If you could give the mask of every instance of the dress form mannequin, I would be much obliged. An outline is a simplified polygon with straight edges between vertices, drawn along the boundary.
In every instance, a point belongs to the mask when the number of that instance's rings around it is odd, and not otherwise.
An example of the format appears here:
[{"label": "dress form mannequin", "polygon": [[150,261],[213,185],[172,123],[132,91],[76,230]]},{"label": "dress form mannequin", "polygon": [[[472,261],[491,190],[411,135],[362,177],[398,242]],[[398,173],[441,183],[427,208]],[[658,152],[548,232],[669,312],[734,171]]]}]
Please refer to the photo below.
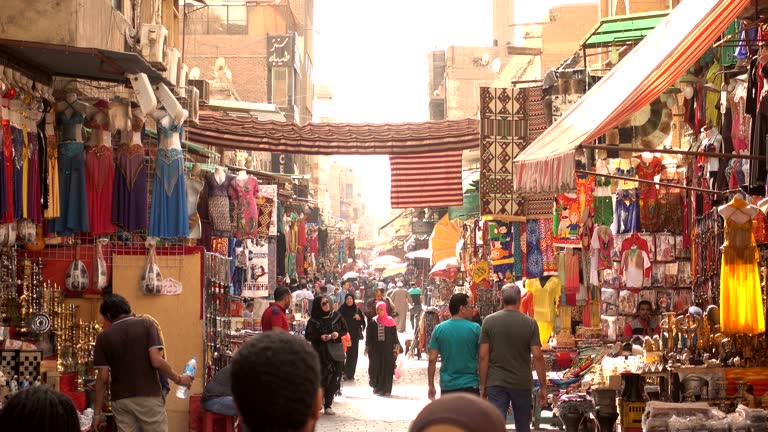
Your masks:
[{"label": "dress form mannequin", "polygon": [[97,102],[93,105],[96,109],[87,120],[92,130],[91,136],[86,144],[87,147],[92,147],[104,145],[111,146],[111,132],[109,110],[109,105],[107,101],[102,100]]},{"label": "dress form mannequin", "polygon": [[[155,185],[160,185],[164,187],[153,187],[152,208],[149,231],[149,236],[165,238],[187,237],[189,233],[189,216],[187,204],[187,196],[184,172],[184,158],[180,136],[181,124],[188,114],[183,110],[175,116],[164,110],[157,110],[152,115],[157,123],[158,136],[160,140],[157,152],[155,176]],[[172,111],[178,107],[171,107]],[[180,121],[175,120],[180,116]]]},{"label": "dress form mannequin", "polygon": [[[722,137],[716,127],[710,127],[705,130],[705,137],[703,140],[701,147],[705,152],[714,153],[720,153],[723,149],[723,142]],[[709,173],[710,187],[714,190],[717,188],[716,181],[719,168],[719,158],[715,157],[708,157],[708,169]]]},{"label": "dress form mannequin", "polygon": [[202,230],[200,218],[197,211],[199,196],[205,184],[199,179],[202,174],[202,169],[200,165],[196,163],[189,172],[186,180],[187,206],[189,217],[190,232],[188,237],[192,239],[200,239]]},{"label": "dress form mannequin", "polygon": [[213,173],[208,173],[205,177],[208,199],[208,212],[212,229],[213,236],[230,236],[232,227],[230,208],[230,199],[228,194],[229,188],[234,176],[228,175],[223,167],[217,166]]},{"label": "dress form mannequin", "polygon": [[[69,119],[74,123],[76,116],[81,117],[79,123],[83,124],[82,120],[91,108],[91,106],[83,102],[79,101],[76,93],[70,93],[66,95],[64,100],[57,103],[56,106],[56,111],[59,116],[59,119],[64,118]],[[82,127],[76,127],[72,129],[72,135],[65,134],[61,138],[61,142],[83,142],[82,137]],[[61,123],[60,119],[57,123]]]},{"label": "dress form mannequin", "polygon": [[131,118],[130,133],[131,137],[130,142],[131,145],[136,145],[143,146],[141,139],[142,135],[142,130],[144,126],[145,120],[145,116],[138,104],[132,103],[131,106]]},{"label": "dress form mannequin", "polygon": [[217,166],[214,173],[214,176],[217,182],[221,183],[225,180],[226,176],[226,172],[223,167]]},{"label": "dress form mannequin", "polygon": [[248,179],[248,175],[246,171],[244,170],[240,170],[242,171],[239,171],[237,178],[240,181],[244,181]]},{"label": "dress form mannequin", "polygon": [[148,184],[147,165],[145,161],[145,151],[142,144],[142,130],[144,126],[145,116],[138,104],[131,103],[131,128],[127,131],[130,136],[127,143],[120,146],[116,152],[116,166],[113,197],[112,217],[115,224],[128,231],[146,230],[147,226],[147,192]]}]

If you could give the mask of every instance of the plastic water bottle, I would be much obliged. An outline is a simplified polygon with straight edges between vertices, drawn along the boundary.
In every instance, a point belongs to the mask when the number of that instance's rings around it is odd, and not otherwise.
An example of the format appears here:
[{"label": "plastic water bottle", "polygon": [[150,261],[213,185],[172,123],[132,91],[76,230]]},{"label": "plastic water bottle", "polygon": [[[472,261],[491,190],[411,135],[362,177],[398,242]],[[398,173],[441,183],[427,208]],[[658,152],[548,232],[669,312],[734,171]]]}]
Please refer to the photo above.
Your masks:
[{"label": "plastic water bottle", "polygon": [[[183,375],[195,376],[196,370],[196,358],[194,355],[190,360],[185,366],[183,373]],[[178,398],[185,399],[187,396],[189,391],[189,387],[179,385],[177,389],[176,395]]]}]

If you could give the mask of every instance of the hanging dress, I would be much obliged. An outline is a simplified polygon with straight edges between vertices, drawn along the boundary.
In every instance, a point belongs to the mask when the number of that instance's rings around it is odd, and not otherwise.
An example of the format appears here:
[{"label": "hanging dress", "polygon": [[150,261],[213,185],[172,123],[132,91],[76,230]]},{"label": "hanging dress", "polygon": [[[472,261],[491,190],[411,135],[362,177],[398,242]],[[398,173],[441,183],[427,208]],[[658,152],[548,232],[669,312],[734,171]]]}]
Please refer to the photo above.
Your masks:
[{"label": "hanging dress", "polygon": [[[165,238],[187,237],[189,233],[189,220],[188,215],[186,185],[184,173],[184,157],[183,150],[179,148],[165,148],[161,146],[157,150],[155,173],[153,187],[149,232],[149,236]],[[162,126],[162,121],[158,122],[158,131],[166,141],[180,132],[180,126],[168,115],[171,126],[167,127]]]},{"label": "hanging dress", "polygon": [[[725,241],[722,247],[722,256],[720,276],[720,325],[724,334],[758,334],[765,332],[765,321],[758,266],[758,252],[753,235],[751,220],[741,224],[726,217],[725,222]],[[746,205],[745,201],[737,200],[731,205]]]},{"label": "hanging dress", "polygon": [[70,235],[76,232],[85,232],[89,231],[85,174],[85,156],[83,143],[77,141],[77,129],[81,128],[85,119],[82,113],[76,110],[72,105],[68,103],[73,112],[71,116],[66,116],[66,109],[57,113],[57,125],[60,129],[61,141],[58,147],[59,199],[60,203],[60,216],[54,220],[53,231],[63,235]]},{"label": "hanging dress", "polygon": [[25,178],[24,174],[28,156],[26,143],[27,139],[26,134],[23,129],[11,124],[13,148],[13,187],[14,209],[14,219],[19,220],[26,218],[26,203],[24,199],[27,186],[25,182]]},{"label": "hanging dress", "polygon": [[258,237],[258,209],[256,201],[259,191],[258,182],[254,177],[249,177],[244,180],[235,177],[231,182],[229,188],[229,196],[233,200],[235,209],[234,213],[235,217],[234,232],[235,236],[240,237]]},{"label": "hanging dress", "polygon": [[[658,192],[656,185],[647,183],[639,182],[638,186],[639,206],[640,228],[648,232],[654,232],[658,231],[658,214],[657,210]],[[636,167],[637,178],[653,181],[655,176],[661,173],[662,163],[661,159],[657,156],[653,156],[650,162],[646,163],[642,157],[639,158],[640,162]]]},{"label": "hanging dress", "polygon": [[88,197],[88,213],[90,229],[93,234],[104,234],[114,232],[115,228],[112,222],[112,215],[115,169],[112,148],[108,145],[103,144],[86,147],[86,182]]},{"label": "hanging dress", "polygon": [[14,221],[13,194],[13,149],[12,134],[9,120],[2,118],[2,134],[0,137],[0,142],[3,146],[0,149],[0,164],[2,183],[0,187],[0,210],[2,214],[0,218],[0,222],[7,223]]},{"label": "hanging dress", "polygon": [[45,219],[53,219],[59,217],[61,206],[59,192],[58,149],[58,142],[54,133],[47,136],[47,152],[46,156],[47,170],[47,176],[46,176],[48,196],[48,205],[44,213]]},{"label": "hanging dress", "polygon": [[147,210],[148,178],[144,147],[140,144],[122,144],[116,151],[116,169],[114,173],[112,200],[112,222],[123,229],[130,232],[143,230],[147,230]]},{"label": "hanging dress", "polygon": [[29,131],[28,134],[28,155],[27,198],[28,218],[35,224],[42,224],[42,193],[40,172],[41,168],[40,153],[39,149],[41,144],[38,138],[38,132]]},{"label": "hanging dress", "polygon": [[230,201],[228,193],[233,176],[226,174],[223,181],[220,184],[213,173],[208,173],[205,177],[206,186],[207,188],[208,212],[212,229],[212,235],[219,237],[227,237],[231,234],[232,228],[232,224],[230,214]]}]

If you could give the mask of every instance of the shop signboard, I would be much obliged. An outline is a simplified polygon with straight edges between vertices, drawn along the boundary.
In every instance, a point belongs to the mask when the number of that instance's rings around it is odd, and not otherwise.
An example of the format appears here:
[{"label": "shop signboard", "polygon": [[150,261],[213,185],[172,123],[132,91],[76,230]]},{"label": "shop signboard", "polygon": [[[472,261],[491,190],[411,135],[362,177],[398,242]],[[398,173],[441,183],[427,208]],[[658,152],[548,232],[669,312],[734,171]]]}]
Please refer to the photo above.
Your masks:
[{"label": "shop signboard", "polygon": [[251,243],[248,247],[248,269],[249,273],[248,282],[243,284],[242,297],[252,298],[265,297],[269,295],[268,287],[269,287],[268,279],[269,259],[269,251],[267,242],[260,243]]},{"label": "shop signboard", "polygon": [[294,52],[294,39],[293,34],[286,34],[284,35],[273,35],[267,37],[267,53],[269,65],[273,67],[287,66],[293,64]]},{"label": "shop signboard", "polygon": [[434,228],[435,222],[431,221],[413,221],[411,225],[412,233],[416,235],[430,235]]}]

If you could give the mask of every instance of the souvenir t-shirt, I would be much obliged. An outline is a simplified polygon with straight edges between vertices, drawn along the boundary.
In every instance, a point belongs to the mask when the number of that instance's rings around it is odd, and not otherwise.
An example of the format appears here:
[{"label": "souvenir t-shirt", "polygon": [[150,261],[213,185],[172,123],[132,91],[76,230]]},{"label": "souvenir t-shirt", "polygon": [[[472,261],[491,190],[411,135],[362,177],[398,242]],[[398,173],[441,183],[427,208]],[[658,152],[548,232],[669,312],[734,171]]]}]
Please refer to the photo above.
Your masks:
[{"label": "souvenir t-shirt", "polygon": [[625,286],[628,288],[641,288],[644,282],[646,270],[651,269],[651,264],[648,255],[645,251],[640,250],[637,246],[634,246],[623,253],[621,262],[624,273]]}]

